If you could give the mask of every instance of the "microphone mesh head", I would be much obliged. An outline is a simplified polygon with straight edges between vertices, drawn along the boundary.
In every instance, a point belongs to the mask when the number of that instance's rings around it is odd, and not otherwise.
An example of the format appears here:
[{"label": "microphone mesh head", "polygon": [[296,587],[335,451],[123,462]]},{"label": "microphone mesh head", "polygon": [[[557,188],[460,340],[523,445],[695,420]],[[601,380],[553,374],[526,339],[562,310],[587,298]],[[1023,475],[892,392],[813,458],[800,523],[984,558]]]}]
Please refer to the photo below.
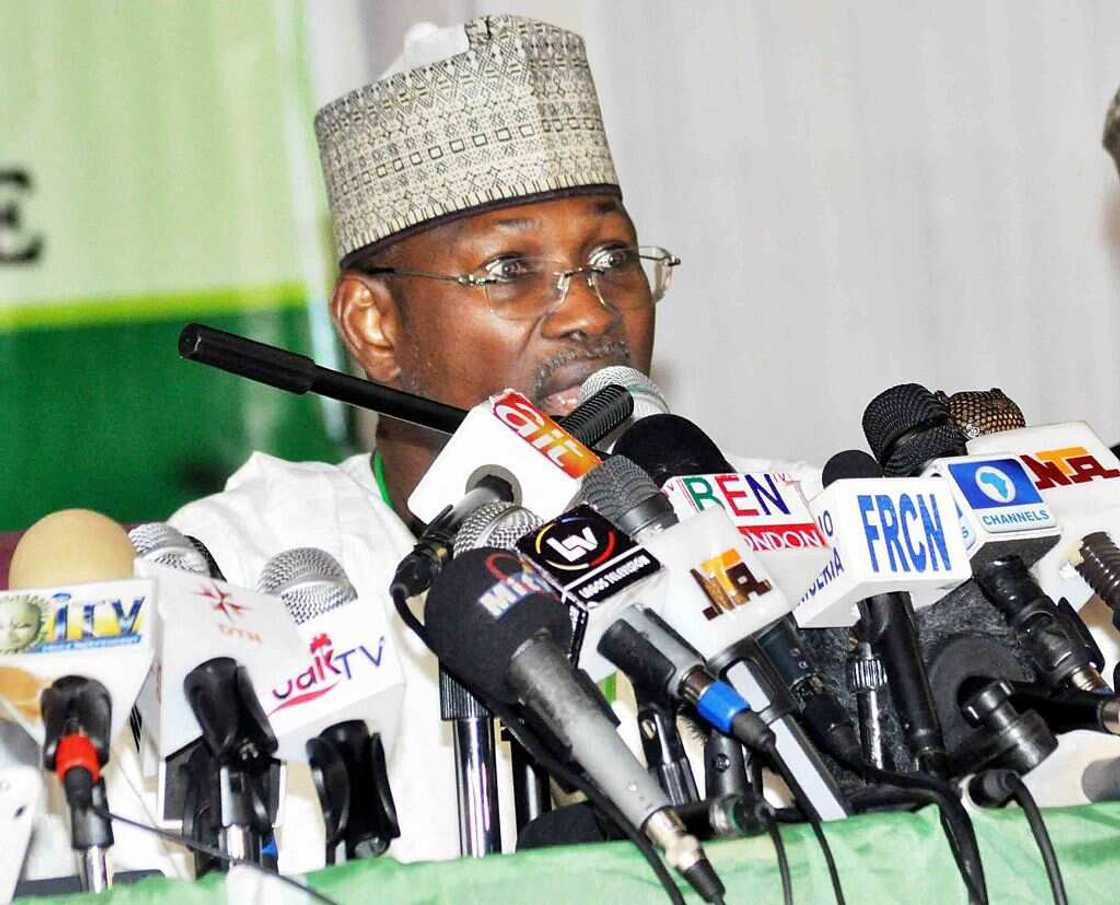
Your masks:
[{"label": "microphone mesh head", "polygon": [[588,377],[581,386],[579,398],[580,403],[584,402],[598,391],[611,384],[622,386],[633,397],[634,409],[630,419],[635,421],[653,414],[669,413],[669,407],[659,387],[646,375],[632,367],[617,365],[600,369]]},{"label": "microphone mesh head", "polygon": [[211,574],[209,564],[206,559],[184,534],[166,523],[146,523],[134,527],[128,535],[140,558],[181,571],[208,576]]},{"label": "microphone mesh head", "polygon": [[520,538],[530,532],[537,530],[543,523],[542,519],[529,510],[509,501],[498,501],[482,505],[464,521],[455,538],[454,555],[459,556],[465,551],[484,546],[513,549]]},{"label": "microphone mesh head", "polygon": [[996,387],[986,391],[964,391],[948,396],[942,391],[937,392],[936,396],[947,405],[952,419],[969,439],[990,434],[1019,429],[1027,426],[1022,412],[1016,403]]},{"label": "microphone mesh head", "polygon": [[316,548],[297,548],[274,555],[265,565],[256,586],[259,592],[279,597],[284,602],[297,625],[356,599],[357,594],[339,563],[328,553]]},{"label": "microphone mesh head", "polygon": [[877,478],[882,477],[882,469],[876,460],[863,450],[853,449],[840,452],[831,457],[825,465],[822,471],[822,486],[827,487],[837,480],[856,478]]},{"label": "microphone mesh head", "polygon": [[585,502],[610,521],[617,523],[623,516],[641,502],[660,493],[658,487],[644,470],[624,456],[615,455],[587,474],[584,479],[576,502]]},{"label": "microphone mesh head", "polygon": [[873,453],[887,476],[907,476],[918,472],[930,460],[942,456],[960,454],[967,439],[951,418],[947,405],[925,387],[917,384],[903,384],[891,388],[878,395],[868,404],[862,419],[863,430]]}]

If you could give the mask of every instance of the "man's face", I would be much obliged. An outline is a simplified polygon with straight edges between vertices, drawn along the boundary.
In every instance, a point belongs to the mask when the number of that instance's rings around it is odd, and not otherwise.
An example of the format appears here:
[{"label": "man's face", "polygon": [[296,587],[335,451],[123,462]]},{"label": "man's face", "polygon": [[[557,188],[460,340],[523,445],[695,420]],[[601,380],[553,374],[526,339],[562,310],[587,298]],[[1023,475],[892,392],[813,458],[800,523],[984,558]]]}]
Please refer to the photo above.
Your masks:
[{"label": "man's face", "polygon": [[[405,302],[397,307],[402,326],[395,351],[399,387],[448,404],[469,408],[504,387],[518,388],[551,414],[566,414],[575,405],[582,380],[607,365],[624,364],[649,372],[655,318],[652,305],[619,311],[602,303],[581,275],[572,278],[564,302],[555,310],[534,320],[506,320],[491,311],[484,290],[436,280],[402,276],[387,276],[395,299]],[[563,271],[581,267],[600,249],[637,245],[634,228],[618,198],[602,195],[559,199],[505,208],[456,220],[402,240],[394,251],[392,265],[399,269],[453,275],[479,272],[499,259],[526,257],[546,258],[561,262]]]}]

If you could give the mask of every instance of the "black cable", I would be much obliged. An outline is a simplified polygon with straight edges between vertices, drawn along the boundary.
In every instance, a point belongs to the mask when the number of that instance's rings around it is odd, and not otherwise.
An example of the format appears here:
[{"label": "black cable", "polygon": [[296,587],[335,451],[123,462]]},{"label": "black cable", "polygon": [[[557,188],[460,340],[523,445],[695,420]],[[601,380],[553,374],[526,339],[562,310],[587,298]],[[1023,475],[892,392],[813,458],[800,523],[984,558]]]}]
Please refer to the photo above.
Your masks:
[{"label": "black cable", "polygon": [[843,751],[830,751],[833,757],[850,770],[868,780],[909,789],[926,797],[938,806],[941,824],[954,859],[972,902],[978,905],[988,905],[988,895],[979,848],[971,822],[965,809],[947,784],[933,777],[918,774],[898,773],[881,769],[864,761],[849,757]]},{"label": "black cable", "polygon": [[[651,843],[594,784],[584,780],[548,753],[547,748],[512,710],[471,688],[472,692],[487,706],[491,713],[499,717],[519,743],[550,773],[585,794],[592,804],[605,814],[639,849],[660,881],[673,905],[686,905],[683,896]],[[432,650],[425,628],[408,607],[406,588],[395,580],[390,588],[390,593],[398,613],[409,628]]]},{"label": "black cable", "polygon": [[1013,796],[1025,815],[1042,857],[1051,889],[1055,905],[1069,905],[1064,883],[1051,838],[1045,826],[1040,809],[1027,787],[1017,775],[1010,774],[1006,781],[1012,792]]},{"label": "black cable", "polygon": [[838,872],[830,846],[825,835],[820,821],[810,817],[809,822],[817,839],[823,854],[825,858],[837,905],[846,905]]},{"label": "black cable", "polygon": [[405,623],[425,644],[430,649],[427,639],[426,629],[408,606],[408,597],[406,589],[401,585],[394,583],[390,588],[390,594],[397,612]]},{"label": "black cable", "polygon": [[827,865],[835,899],[838,905],[846,905],[841,883],[831,850],[820,826],[819,816],[813,812],[809,800],[799,783],[777,751],[775,743],[771,742],[764,750],[768,756],[771,764],[788,787],[795,801],[799,804],[809,805],[809,813],[805,813],[805,818],[811,825]]},{"label": "black cable", "polygon": [[479,695],[480,699],[502,721],[517,740],[538,762],[547,772],[585,794],[591,803],[620,828],[639,849],[657,876],[673,905],[685,905],[685,899],[651,843],[638,828],[633,825],[598,787],[583,778],[552,756],[534,732],[509,707]]},{"label": "black cable", "polygon": [[252,861],[232,857],[219,849],[186,837],[180,834],[164,830],[114,813],[91,804],[91,810],[103,818],[122,823],[145,831],[191,850],[198,851],[234,865],[244,865],[252,868],[266,876],[277,879],[303,892],[325,905],[340,905],[340,903],[291,877],[276,873]]},{"label": "black cable", "polygon": [[775,822],[769,822],[768,831],[775,850],[782,888],[784,905],[793,905],[792,881],[786,848],[780,832],[779,825]]}]

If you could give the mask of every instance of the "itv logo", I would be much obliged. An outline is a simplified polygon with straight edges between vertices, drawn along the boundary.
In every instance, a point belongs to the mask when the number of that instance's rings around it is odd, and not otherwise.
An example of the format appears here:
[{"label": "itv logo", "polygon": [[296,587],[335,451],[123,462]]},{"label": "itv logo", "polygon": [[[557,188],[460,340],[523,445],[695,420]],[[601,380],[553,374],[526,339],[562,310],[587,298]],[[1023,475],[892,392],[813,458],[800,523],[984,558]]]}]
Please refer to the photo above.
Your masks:
[{"label": "itv logo", "polygon": [[[872,570],[876,573],[887,571],[893,573],[931,573],[952,570],[943,521],[936,497],[931,493],[872,494],[862,493],[857,496],[857,503]],[[951,528],[958,530],[955,520]]]}]

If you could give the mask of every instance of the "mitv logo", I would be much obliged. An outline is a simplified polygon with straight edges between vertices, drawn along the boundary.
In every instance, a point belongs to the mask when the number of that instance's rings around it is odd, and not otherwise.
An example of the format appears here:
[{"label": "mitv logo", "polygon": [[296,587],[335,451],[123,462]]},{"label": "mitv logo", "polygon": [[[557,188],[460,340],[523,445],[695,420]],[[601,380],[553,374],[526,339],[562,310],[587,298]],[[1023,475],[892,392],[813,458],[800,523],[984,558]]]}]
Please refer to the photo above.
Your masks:
[{"label": "mitv logo", "polygon": [[364,676],[380,667],[384,650],[385,636],[380,636],[374,653],[363,643],[344,651],[337,651],[329,635],[321,632],[310,641],[311,664],[306,670],[291,678],[287,679],[283,687],[273,687],[271,694],[276,705],[269,712],[269,716],[281,710],[303,705],[323,697],[339,686]]},{"label": "mitv logo", "polygon": [[1034,475],[1036,488],[1041,491],[1060,486],[1085,483],[1098,479],[1106,480],[1120,478],[1120,469],[1107,468],[1082,445],[1042,451],[1032,455],[1022,454],[1020,459]]},{"label": "mitv logo", "polygon": [[731,548],[691,569],[691,574],[713,605],[703,609],[703,615],[709,620],[713,620],[723,613],[745,605],[754,597],[760,597],[772,590],[772,585],[768,580],[756,578],[737,550]]},{"label": "mitv logo", "polygon": [[593,452],[565,430],[549,416],[538,409],[522,394],[511,390],[492,401],[492,412],[496,417],[557,467],[573,478],[579,478],[600,464],[601,460]]}]

